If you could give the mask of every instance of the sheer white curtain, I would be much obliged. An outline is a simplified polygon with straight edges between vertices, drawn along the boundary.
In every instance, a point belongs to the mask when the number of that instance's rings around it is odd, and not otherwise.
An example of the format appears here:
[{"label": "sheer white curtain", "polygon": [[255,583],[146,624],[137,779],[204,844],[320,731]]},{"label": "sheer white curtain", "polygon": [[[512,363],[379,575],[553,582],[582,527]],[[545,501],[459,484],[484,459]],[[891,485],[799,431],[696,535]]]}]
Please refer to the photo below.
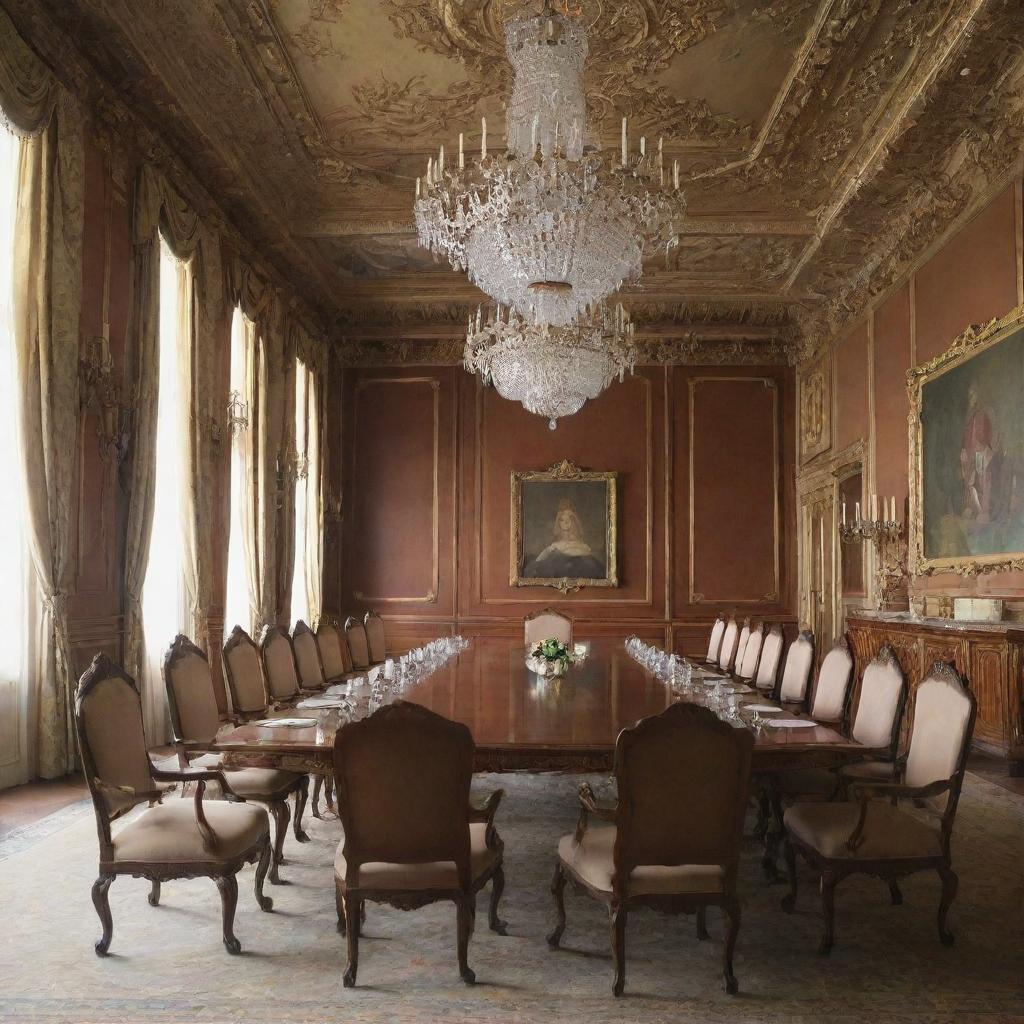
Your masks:
[{"label": "sheer white curtain", "polygon": [[[296,482],[294,490],[294,556],[291,589],[291,608],[290,617],[292,625],[300,619],[309,622],[310,612],[307,583],[307,537],[308,513],[305,480],[300,478]],[[296,358],[295,373],[295,443],[298,465],[305,467],[306,479],[311,469],[308,464],[308,448],[307,441],[309,428],[308,407],[309,382],[310,374],[303,362]]]},{"label": "sheer white curtain", "polygon": [[194,512],[188,505],[191,454],[188,435],[192,403],[188,382],[191,374],[192,276],[191,261],[179,261],[161,238],[160,257],[159,377],[153,523],[142,599],[146,676],[142,692],[148,742],[157,745],[167,738],[167,714],[162,672],[163,655],[178,632],[192,633],[194,597],[189,591],[188,562],[189,527]]},{"label": "sheer white curtain", "polygon": [[256,325],[236,307],[233,315],[231,348],[230,389],[246,404],[248,425],[236,430],[231,439],[230,516],[225,604],[225,636],[237,623],[251,633],[256,629],[260,611],[260,593],[256,544],[256,463],[254,441],[257,429],[255,418],[257,414],[255,396]]},{"label": "sheer white curtain", "polygon": [[23,524],[23,472],[18,449],[16,418],[14,310],[14,241],[21,142],[14,134],[0,126],[0,478],[15,486],[15,493],[7,492],[0,507],[0,621],[8,625],[0,632],[0,787],[26,782],[30,774],[28,752],[28,725],[31,716],[30,687],[25,683],[27,621],[26,584],[26,541]]},{"label": "sheer white curtain", "polygon": [[318,382],[316,373],[301,359],[297,359],[295,370],[295,442],[299,463],[304,469],[304,476],[296,481],[295,492],[294,564],[291,588],[291,620],[293,624],[300,618],[314,627],[321,613],[321,586],[323,539],[323,522],[321,498],[321,469]]}]

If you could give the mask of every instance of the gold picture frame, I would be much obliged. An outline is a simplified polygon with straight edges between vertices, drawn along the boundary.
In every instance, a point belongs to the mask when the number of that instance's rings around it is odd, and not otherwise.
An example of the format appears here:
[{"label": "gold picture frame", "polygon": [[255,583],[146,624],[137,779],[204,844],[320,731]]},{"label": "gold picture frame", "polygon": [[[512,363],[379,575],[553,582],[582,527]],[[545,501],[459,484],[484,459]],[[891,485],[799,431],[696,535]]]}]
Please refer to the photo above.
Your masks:
[{"label": "gold picture frame", "polygon": [[511,553],[510,584],[516,587],[539,586],[552,587],[567,595],[586,587],[617,587],[617,473],[584,470],[565,459],[545,471],[512,471],[511,476]]},{"label": "gold picture frame", "polygon": [[[909,491],[910,573],[917,576],[948,572],[965,576],[1024,568],[1024,543],[1011,541],[1014,531],[1020,536],[1021,510],[1017,499],[1020,452],[1005,449],[1019,435],[1006,411],[1006,389],[1019,396],[1017,389],[1024,385],[1024,305],[1003,317],[967,328],[942,355],[908,371],[910,472]],[[933,436],[941,423],[945,445],[932,442],[943,455],[945,511],[940,514],[935,494],[944,494],[932,476],[938,454],[926,454],[926,427]],[[1020,550],[965,551],[961,548],[993,546],[990,536],[1011,538],[1003,544]],[[992,354],[969,375],[963,368],[985,353]],[[1011,345],[996,357],[994,350],[1006,342]],[[959,430],[961,441],[952,443]],[[955,452],[957,465],[950,467]]]}]

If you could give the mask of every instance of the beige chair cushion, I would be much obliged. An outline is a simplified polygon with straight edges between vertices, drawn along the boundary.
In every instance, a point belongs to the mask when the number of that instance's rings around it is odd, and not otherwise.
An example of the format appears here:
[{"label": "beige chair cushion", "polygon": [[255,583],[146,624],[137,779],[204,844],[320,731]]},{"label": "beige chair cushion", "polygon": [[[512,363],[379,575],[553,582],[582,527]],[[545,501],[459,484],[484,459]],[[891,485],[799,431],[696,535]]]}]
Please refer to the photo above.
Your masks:
[{"label": "beige chair cushion", "polygon": [[758,628],[750,632],[744,651],[743,658],[737,669],[737,675],[744,679],[749,680],[754,678],[758,668],[764,636],[762,629]]},{"label": "beige chair cushion", "polygon": [[733,670],[738,672],[741,668],[750,636],[750,630],[749,625],[745,624],[742,628],[739,633],[735,656],[733,660]]},{"label": "beige chair cushion", "polygon": [[[907,786],[922,787],[936,781],[950,779],[956,771],[965,740],[971,713],[971,704],[967,694],[955,679],[929,676],[916,689],[913,725],[904,778]],[[944,811],[949,795],[943,794],[927,802],[937,811]]]},{"label": "beige chair cushion", "polygon": [[869,748],[889,748],[902,689],[902,678],[898,667],[892,662],[873,662],[868,665],[863,674],[857,711],[851,732],[853,739]]},{"label": "beige chair cushion", "polygon": [[293,645],[299,676],[300,685],[306,690],[320,690],[326,686],[326,677],[322,668],[316,639],[311,632],[296,632],[293,637]]},{"label": "beige chair cushion", "polygon": [[727,624],[724,632],[718,660],[719,667],[727,671],[731,670],[736,649],[739,627],[735,620],[731,619]]},{"label": "beige chair cushion", "polygon": [[368,643],[365,628],[362,623],[354,622],[346,625],[345,631],[352,659],[354,669],[358,670],[368,668],[370,663]]},{"label": "beige chair cushion", "polygon": [[[725,876],[724,868],[718,865],[695,865],[667,866],[653,865],[634,868],[629,879],[628,895],[642,895],[688,893],[719,893],[723,891]],[[576,846],[574,834],[565,835],[559,840],[558,851],[560,859],[590,886],[601,891],[611,892],[614,867],[613,852],[617,829],[613,826],[587,829],[581,843]]]},{"label": "beige chair cushion", "polygon": [[763,643],[755,681],[755,686],[761,689],[771,690],[775,684],[782,651],[783,639],[782,632],[774,628],[766,636]]},{"label": "beige chair cushion", "polygon": [[276,700],[288,700],[298,694],[299,682],[291,644],[287,636],[279,632],[273,634],[264,648],[264,652],[267,680],[272,698]]},{"label": "beige chair cushion", "polygon": [[220,725],[219,714],[209,664],[206,659],[192,651],[186,650],[174,663],[169,673],[181,730],[180,739],[200,742],[212,739],[216,734]]},{"label": "beige chair cushion", "polygon": [[270,832],[265,809],[251,804],[237,804],[214,800],[203,803],[204,813],[217,838],[217,846],[211,851],[204,850],[202,837],[196,820],[194,800],[174,800],[148,809],[117,832],[112,839],[114,861],[121,862],[161,863],[207,863],[233,860],[251,848]]},{"label": "beige chair cushion", "polygon": [[387,654],[384,622],[379,615],[368,613],[365,618],[364,627],[366,633],[368,649],[368,655],[371,663],[382,663],[386,658]]},{"label": "beige chair cushion", "polygon": [[547,639],[554,638],[567,645],[572,644],[572,622],[566,617],[551,611],[546,611],[525,619],[524,638],[526,646],[539,643]]},{"label": "beige chair cushion", "polygon": [[843,645],[837,645],[830,650],[822,663],[811,710],[812,717],[822,722],[838,722],[842,718],[852,670],[852,658],[848,650]]},{"label": "beige chair cushion", "polygon": [[706,662],[713,662],[717,660],[719,653],[725,628],[725,620],[722,618],[717,618],[710,633],[709,642],[706,658]]},{"label": "beige chair cushion", "polygon": [[[455,862],[399,863],[365,862],[359,870],[358,886],[364,888],[400,890],[459,889],[459,883]],[[473,823],[469,825],[471,848],[471,871],[474,879],[478,878],[493,865],[497,857],[497,852],[486,847],[486,823]],[[335,874],[338,879],[345,879],[347,869],[343,840],[338,846],[335,861]]]},{"label": "beige chair cushion", "polygon": [[267,696],[264,686],[263,671],[256,645],[244,639],[224,655],[229,669],[235,712],[246,713],[265,710],[267,704]]},{"label": "beige chair cushion", "polygon": [[805,700],[812,667],[813,655],[813,646],[808,638],[800,636],[790,644],[780,688],[780,701],[790,703],[801,703]]},{"label": "beige chair cushion", "polygon": [[342,646],[344,642],[335,627],[329,624],[322,624],[317,632],[317,640],[319,644],[324,673],[328,681],[333,681],[341,678],[350,670],[347,663]]},{"label": "beige chair cushion", "polygon": [[839,781],[835,773],[822,769],[802,769],[794,771],[784,772],[776,774],[776,781],[781,793],[787,796],[814,796],[826,799],[832,796],[838,789]]},{"label": "beige chair cushion", "polygon": [[848,850],[846,844],[857,823],[859,812],[859,803],[799,803],[785,811],[784,822],[789,833],[828,859],[861,860],[882,860],[937,857],[943,853],[938,827],[933,827],[887,801],[875,800],[869,804],[862,844],[854,851]]}]

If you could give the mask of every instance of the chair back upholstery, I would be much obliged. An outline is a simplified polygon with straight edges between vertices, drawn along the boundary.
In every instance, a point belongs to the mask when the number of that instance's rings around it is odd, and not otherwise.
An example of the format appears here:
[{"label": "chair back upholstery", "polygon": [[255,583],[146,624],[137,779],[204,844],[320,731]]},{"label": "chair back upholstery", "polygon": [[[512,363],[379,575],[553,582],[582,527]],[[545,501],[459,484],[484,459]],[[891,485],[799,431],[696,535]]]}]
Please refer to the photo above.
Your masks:
[{"label": "chair back upholstery", "polygon": [[782,702],[803,704],[806,700],[814,662],[814,636],[810,630],[803,630],[791,644],[788,649],[779,695]]},{"label": "chair back upholstery", "polygon": [[209,663],[204,652],[183,634],[178,634],[165,655],[163,663],[163,675],[174,742],[192,741],[205,742],[215,738],[221,723]]},{"label": "chair back upholstery", "polygon": [[344,851],[350,885],[358,886],[358,867],[365,862],[408,863],[454,862],[464,889],[470,885],[469,794],[475,747],[468,727],[406,701],[395,701],[362,720],[347,724],[335,735],[334,758],[338,804],[344,832]]},{"label": "chair back upholstery", "polygon": [[371,610],[364,615],[364,626],[366,634],[368,649],[369,663],[381,663],[387,658],[387,649],[385,627],[384,621],[379,614]]},{"label": "chair back upholstery", "polygon": [[330,681],[342,677],[352,669],[347,642],[335,624],[321,619],[316,631],[316,637],[318,644],[325,677]]},{"label": "chair back upholstery", "polygon": [[976,716],[976,699],[954,668],[946,662],[937,661],[915,691],[913,724],[904,777],[907,786],[924,786],[939,780],[951,779],[950,791],[927,801],[931,809],[944,816],[947,833],[955,814]]},{"label": "chair back upholstery", "polygon": [[907,693],[907,681],[894,650],[889,644],[885,643],[865,669],[861,682],[859,700],[851,732],[852,738],[870,749],[888,748],[890,754],[894,755]]},{"label": "chair back upholstery", "polygon": [[769,692],[774,691],[777,682],[779,666],[781,659],[784,639],[781,624],[774,624],[764,638],[761,650],[761,654],[754,682],[756,688]]},{"label": "chair back upholstery", "polygon": [[723,615],[719,615],[716,619],[712,627],[710,635],[706,658],[706,662],[716,662],[718,659],[726,624],[725,619]]},{"label": "chair back upholstery", "polygon": [[756,627],[750,630],[741,662],[736,670],[739,677],[746,680],[752,680],[756,676],[762,651],[762,646],[764,639],[764,632],[763,623],[758,623]]},{"label": "chair back upholstery", "polygon": [[[100,837],[102,860],[110,844],[109,823],[139,803],[148,800],[154,788],[151,765],[147,753],[140,694],[134,681],[104,653],[97,654],[80,680],[75,699],[75,724],[83,770],[93,800]],[[119,788],[128,786],[136,795]]]},{"label": "chair back upholstery", "polygon": [[853,659],[845,636],[840,638],[826,656],[820,668],[811,708],[811,716],[819,721],[835,723],[840,723],[844,720],[853,674]]},{"label": "chair back upholstery", "polygon": [[298,620],[293,630],[292,643],[299,681],[302,688],[308,690],[323,690],[328,683],[316,637],[303,620]]},{"label": "chair back upholstery", "polygon": [[615,771],[618,786],[617,833],[614,854],[616,890],[625,895],[630,872],[637,866],[720,865],[725,868],[728,885],[734,881],[740,853],[754,739],[751,731],[733,728],[707,709],[690,703],[678,703],[621,731],[616,744]]},{"label": "chair back upholstery", "polygon": [[751,631],[749,617],[744,619],[742,627],[739,633],[736,649],[733,660],[732,670],[738,672],[742,664]]},{"label": "chair back upholstery", "polygon": [[725,671],[731,671],[736,656],[739,633],[739,627],[734,617],[730,617],[726,625],[718,658],[719,667]]},{"label": "chair back upholstery", "polygon": [[354,670],[363,670],[369,667],[370,660],[367,636],[364,624],[352,616],[346,620],[344,628]]},{"label": "chair back upholstery", "polygon": [[548,639],[556,639],[570,647],[572,643],[572,620],[549,607],[527,616],[524,623],[524,635],[525,645],[529,647]]},{"label": "chair back upholstery", "polygon": [[260,650],[269,691],[271,698],[278,701],[291,699],[298,694],[300,687],[294,652],[289,635],[276,626],[266,626],[260,635]]},{"label": "chair back upholstery", "polygon": [[233,710],[240,714],[250,714],[265,711],[269,703],[269,694],[263,664],[257,646],[248,633],[241,626],[235,625],[223,646],[223,658]]}]

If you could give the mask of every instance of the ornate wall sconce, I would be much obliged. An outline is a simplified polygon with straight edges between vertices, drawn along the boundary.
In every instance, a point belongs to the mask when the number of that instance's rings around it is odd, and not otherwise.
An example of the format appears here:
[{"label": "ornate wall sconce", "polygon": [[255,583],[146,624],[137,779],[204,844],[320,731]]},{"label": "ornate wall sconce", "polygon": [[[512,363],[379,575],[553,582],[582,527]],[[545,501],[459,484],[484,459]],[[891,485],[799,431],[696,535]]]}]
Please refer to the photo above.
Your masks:
[{"label": "ornate wall sconce", "polygon": [[878,498],[872,494],[871,519],[862,519],[860,503],[856,503],[854,517],[848,521],[846,503],[842,504],[842,519],[839,526],[839,534],[842,541],[849,544],[871,540],[875,547],[875,595],[877,608],[889,610],[907,610],[908,603],[906,517],[901,521],[898,516],[895,498],[883,499],[882,516],[878,516]]},{"label": "ornate wall sconce", "polygon": [[280,510],[283,506],[283,499],[286,489],[286,485],[305,478],[308,474],[308,460],[305,455],[299,455],[293,443],[287,450],[280,453],[277,459],[276,472],[276,482],[277,494],[276,507]]},{"label": "ornate wall sconce", "polygon": [[248,402],[244,401],[239,391],[234,389],[229,392],[227,423],[229,434],[233,437],[250,426]]},{"label": "ornate wall sconce", "polygon": [[107,338],[98,335],[89,341],[85,353],[79,360],[80,408],[96,415],[97,421],[96,431],[101,459],[106,462],[112,459],[120,464],[127,453],[131,434],[132,405],[123,398],[122,383],[115,378],[113,362],[110,356]]}]

